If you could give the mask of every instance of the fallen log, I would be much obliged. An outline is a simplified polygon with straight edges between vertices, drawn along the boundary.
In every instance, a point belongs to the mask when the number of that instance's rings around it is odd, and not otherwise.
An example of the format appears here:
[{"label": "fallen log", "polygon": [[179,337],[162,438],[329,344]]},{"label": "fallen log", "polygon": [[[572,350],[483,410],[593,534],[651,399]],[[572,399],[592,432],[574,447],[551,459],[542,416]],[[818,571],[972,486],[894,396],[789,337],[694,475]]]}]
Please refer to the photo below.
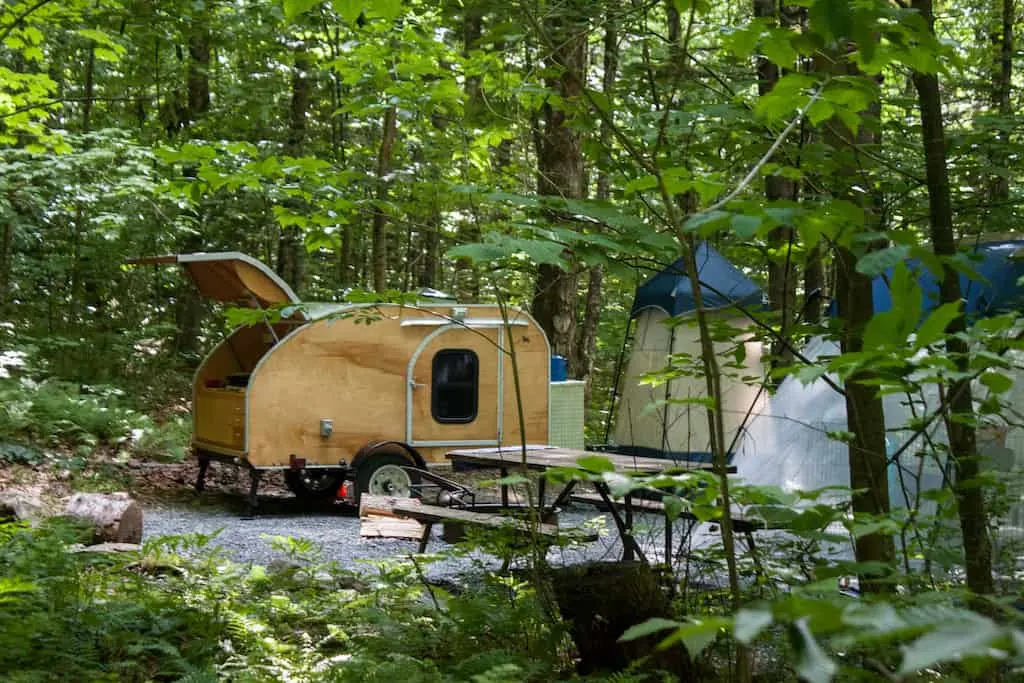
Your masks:
[{"label": "fallen log", "polygon": [[20,491],[2,491],[0,495],[0,521],[12,519],[20,521],[36,521],[45,516],[44,506],[38,496]]},{"label": "fallen log", "polygon": [[97,493],[78,493],[71,497],[64,512],[67,516],[91,522],[94,530],[94,542],[125,543],[141,543],[143,527],[143,515],[141,507],[126,493],[101,494]]}]

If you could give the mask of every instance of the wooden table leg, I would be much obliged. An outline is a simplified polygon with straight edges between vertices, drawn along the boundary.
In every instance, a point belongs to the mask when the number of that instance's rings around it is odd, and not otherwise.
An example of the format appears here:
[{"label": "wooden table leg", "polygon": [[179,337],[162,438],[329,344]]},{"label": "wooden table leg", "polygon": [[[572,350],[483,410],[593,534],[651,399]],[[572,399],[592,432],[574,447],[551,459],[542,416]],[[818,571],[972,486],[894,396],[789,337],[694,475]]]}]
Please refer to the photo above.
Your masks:
[{"label": "wooden table leg", "polygon": [[[625,515],[624,524],[627,532],[632,540],[633,517],[632,502],[632,496],[628,492],[623,498]],[[628,544],[624,543],[623,548],[623,561],[632,561],[634,558],[633,546],[637,545],[634,543]]]},{"label": "wooden table leg", "polygon": [[[501,503],[503,507],[507,508],[509,504],[509,497],[508,484],[503,482],[500,486]],[[504,481],[508,476],[508,468],[501,468],[500,472],[501,477]]]},{"label": "wooden table leg", "polygon": [[665,519],[665,529],[664,533],[665,537],[665,564],[668,569],[671,570],[672,564],[673,536],[673,521],[666,512]]},{"label": "wooden table leg", "polygon": [[423,522],[424,529],[423,530],[418,548],[417,553],[421,554],[425,552],[430,539],[433,523],[431,522]]},{"label": "wooden table leg", "polygon": [[545,507],[546,483],[546,478],[544,473],[542,471],[538,484],[538,509],[543,511]]},{"label": "wooden table leg", "polygon": [[571,495],[576,485],[576,480],[570,480],[565,487],[556,498],[551,505],[545,512],[552,512],[564,505]]}]

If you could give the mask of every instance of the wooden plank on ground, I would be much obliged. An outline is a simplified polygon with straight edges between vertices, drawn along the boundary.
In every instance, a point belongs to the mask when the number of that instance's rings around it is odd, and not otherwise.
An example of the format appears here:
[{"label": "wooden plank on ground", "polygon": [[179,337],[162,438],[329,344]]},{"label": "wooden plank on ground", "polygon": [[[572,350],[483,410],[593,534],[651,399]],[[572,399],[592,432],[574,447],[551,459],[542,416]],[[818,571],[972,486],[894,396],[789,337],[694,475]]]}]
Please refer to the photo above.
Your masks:
[{"label": "wooden plank on ground", "polygon": [[363,494],[360,499],[360,536],[366,538],[394,538],[420,540],[423,533],[423,525],[415,519],[397,516],[394,511],[395,506],[401,504],[407,507],[417,507],[420,503],[419,499]]}]

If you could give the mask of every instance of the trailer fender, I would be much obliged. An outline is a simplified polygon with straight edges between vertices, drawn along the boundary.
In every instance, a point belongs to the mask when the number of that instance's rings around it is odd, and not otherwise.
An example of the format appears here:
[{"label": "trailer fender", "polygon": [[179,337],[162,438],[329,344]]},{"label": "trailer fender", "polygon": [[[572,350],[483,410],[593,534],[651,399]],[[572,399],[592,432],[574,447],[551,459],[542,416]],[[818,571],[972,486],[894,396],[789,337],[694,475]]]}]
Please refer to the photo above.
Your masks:
[{"label": "trailer fender", "polygon": [[426,462],[419,452],[414,448],[404,442],[394,441],[378,441],[368,443],[357,452],[351,464],[351,472],[358,471],[360,464],[365,461],[375,453],[382,450],[402,450],[411,460],[414,465],[421,469],[426,469]]}]

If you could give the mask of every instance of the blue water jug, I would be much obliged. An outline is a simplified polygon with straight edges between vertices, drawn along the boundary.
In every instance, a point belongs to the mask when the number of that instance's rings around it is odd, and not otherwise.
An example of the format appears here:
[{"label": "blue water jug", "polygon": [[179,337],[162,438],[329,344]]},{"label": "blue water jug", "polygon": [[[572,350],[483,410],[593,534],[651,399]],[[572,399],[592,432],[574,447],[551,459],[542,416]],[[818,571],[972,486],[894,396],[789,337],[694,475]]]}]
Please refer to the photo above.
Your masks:
[{"label": "blue water jug", "polygon": [[567,360],[563,357],[559,355],[551,355],[551,366],[550,373],[552,382],[559,382],[566,381],[568,378]]}]

